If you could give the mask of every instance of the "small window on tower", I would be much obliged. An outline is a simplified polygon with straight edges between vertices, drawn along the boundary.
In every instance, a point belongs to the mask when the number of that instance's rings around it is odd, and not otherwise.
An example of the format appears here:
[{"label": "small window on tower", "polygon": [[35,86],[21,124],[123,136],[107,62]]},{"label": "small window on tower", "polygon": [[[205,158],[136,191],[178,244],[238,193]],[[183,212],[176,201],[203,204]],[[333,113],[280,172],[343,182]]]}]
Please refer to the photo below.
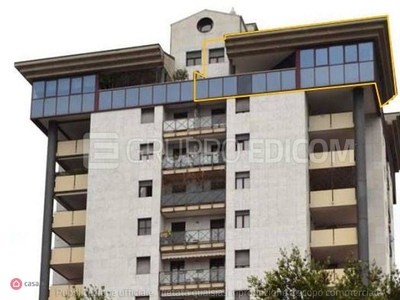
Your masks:
[{"label": "small window on tower", "polygon": [[217,49],[210,49],[209,52],[209,62],[210,64],[215,63],[219,63],[224,62],[224,48],[219,48]]},{"label": "small window on tower", "polygon": [[206,17],[207,18],[202,18],[197,24],[197,28],[199,32],[205,33],[211,31],[213,27],[213,22],[210,18]]}]

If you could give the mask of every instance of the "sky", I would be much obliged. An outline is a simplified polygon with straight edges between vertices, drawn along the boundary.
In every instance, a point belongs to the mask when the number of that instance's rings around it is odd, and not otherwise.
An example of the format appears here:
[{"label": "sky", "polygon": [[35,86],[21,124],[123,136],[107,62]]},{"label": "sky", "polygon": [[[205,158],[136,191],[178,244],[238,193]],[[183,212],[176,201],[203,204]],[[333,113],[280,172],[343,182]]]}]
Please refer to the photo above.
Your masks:
[{"label": "sky", "polygon": [[[0,36],[2,47],[0,58],[0,81],[2,104],[0,110],[0,155],[3,159],[0,181],[2,204],[0,222],[0,292],[2,299],[18,300],[38,299],[38,287],[24,287],[16,292],[9,287],[11,279],[18,277],[24,282],[39,282],[41,235],[45,176],[46,136],[29,120],[30,102],[30,86],[13,66],[13,62],[48,57],[158,43],[168,52],[169,48],[170,24],[206,8],[224,12],[229,12],[233,6],[237,14],[242,15],[246,23],[257,22],[259,29],[265,29],[286,26],[381,15],[390,15],[396,69],[400,71],[400,11],[393,0],[373,0],[353,1],[345,0],[325,1],[301,0],[263,1],[225,0],[181,1],[171,0],[167,1],[79,0],[60,1],[34,0],[3,1],[0,5]],[[386,108],[387,112],[400,111],[400,100],[396,99]],[[400,265],[400,229],[396,233],[396,247],[397,264]],[[400,207],[395,207],[395,227],[399,229],[400,221]],[[400,191],[400,177],[398,176],[397,192]]]}]

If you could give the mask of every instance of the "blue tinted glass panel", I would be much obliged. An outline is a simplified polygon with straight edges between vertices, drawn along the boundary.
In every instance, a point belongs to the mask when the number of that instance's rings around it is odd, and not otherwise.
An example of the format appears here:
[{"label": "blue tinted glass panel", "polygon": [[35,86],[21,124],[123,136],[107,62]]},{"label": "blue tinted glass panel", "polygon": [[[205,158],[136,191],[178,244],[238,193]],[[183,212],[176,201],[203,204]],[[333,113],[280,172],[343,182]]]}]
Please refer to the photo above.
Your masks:
[{"label": "blue tinted glass panel", "polygon": [[318,66],[323,66],[328,64],[328,49],[326,48],[322,48],[324,49],[319,49],[315,50],[316,52],[316,61],[315,65]]},{"label": "blue tinted glass panel", "polygon": [[82,95],[73,95],[71,96],[70,97],[70,113],[77,113],[81,112],[82,108]]},{"label": "blue tinted glass panel", "polygon": [[281,72],[282,80],[282,90],[286,90],[295,89],[296,87],[296,81],[295,74],[295,70],[291,70],[289,71],[285,71]]},{"label": "blue tinted glass panel", "polygon": [[314,69],[312,68],[308,69],[302,69],[300,74],[301,76],[301,86],[302,88],[311,87],[315,86],[314,81]]},{"label": "blue tinted glass panel", "polygon": [[148,105],[152,104],[152,87],[141,87],[139,90],[139,101],[140,105]]},{"label": "blue tinted glass panel", "polygon": [[45,82],[43,81],[39,82],[35,82],[33,83],[32,98],[35,99],[44,98],[44,94]]},{"label": "blue tinted glass panel", "polygon": [[328,86],[329,84],[329,68],[327,67],[319,67],[315,69],[315,78],[316,86]]},{"label": "blue tinted glass panel", "polygon": [[95,95],[94,93],[90,93],[88,94],[84,94],[83,96],[82,111],[85,112],[94,111]]},{"label": "blue tinted glass panel", "polygon": [[253,93],[267,92],[266,91],[266,74],[255,74],[253,75],[252,76],[252,89]]},{"label": "blue tinted glass panel", "polygon": [[60,96],[64,96],[69,95],[70,91],[70,79],[68,78],[63,78],[65,79],[60,79],[58,80],[57,89],[57,95]]},{"label": "blue tinted glass panel", "polygon": [[204,79],[197,81],[196,93],[196,98],[208,98],[208,80]]},{"label": "blue tinted glass panel", "polygon": [[359,61],[372,61],[373,59],[373,43],[369,42],[370,43],[363,43],[359,44]]},{"label": "blue tinted glass panel", "polygon": [[46,84],[46,92],[45,96],[48,97],[54,97],[56,94],[56,85],[58,83],[54,80],[52,81],[47,81]]},{"label": "blue tinted glass panel", "polygon": [[374,79],[374,63],[372,62],[363,62],[365,63],[360,63],[360,81],[364,82],[367,81],[373,81]]},{"label": "blue tinted glass panel", "polygon": [[345,61],[346,63],[351,62],[356,62],[358,58],[357,49],[357,45],[348,45],[350,46],[345,46]]},{"label": "blue tinted glass panel", "polygon": [[72,78],[71,81],[71,94],[77,94],[82,93],[82,78],[80,77],[76,78]]},{"label": "blue tinted glass panel", "polygon": [[139,102],[139,89],[137,88],[126,89],[126,105],[127,107],[131,107],[138,106]]},{"label": "blue tinted glass panel", "polygon": [[56,111],[56,98],[47,98],[46,100],[45,98],[44,111],[44,116],[54,116]]},{"label": "blue tinted glass panel", "polygon": [[210,79],[209,82],[209,96],[212,97],[218,97],[222,96],[222,78],[217,78],[219,79]]},{"label": "blue tinted glass panel", "polygon": [[343,46],[334,46],[329,48],[329,62],[331,65],[334,64],[343,64],[344,60],[343,56]]},{"label": "blue tinted glass panel", "polygon": [[83,93],[91,93],[95,91],[95,89],[96,79],[94,75],[90,75],[92,76],[87,76],[83,77]]},{"label": "blue tinted glass panel", "polygon": [[193,82],[191,81],[189,82],[182,82],[181,85],[181,101],[186,101],[193,100]]},{"label": "blue tinted glass panel", "polygon": [[31,104],[31,117],[34,118],[42,117],[43,115],[43,100],[33,100]]},{"label": "blue tinted glass panel", "polygon": [[179,102],[180,96],[180,84],[178,83],[174,83],[172,84],[168,84],[167,87],[167,102],[171,103],[172,102]]},{"label": "blue tinted glass panel", "polygon": [[241,75],[237,76],[237,94],[243,95],[252,93],[252,75]]},{"label": "blue tinted glass panel", "polygon": [[330,69],[330,83],[331,85],[344,84],[344,66],[342,65],[339,65],[335,66],[331,66]]},{"label": "blue tinted glass panel", "polygon": [[237,94],[237,82],[236,77],[225,77],[227,78],[223,78],[223,90],[224,96],[235,95]]},{"label": "blue tinted glass panel", "polygon": [[280,76],[280,72],[273,72],[267,74],[267,87],[268,91],[276,91],[281,90]]},{"label": "blue tinted glass panel", "polygon": [[99,95],[99,110],[104,110],[111,109],[111,91],[107,91],[105,92],[100,92]]},{"label": "blue tinted glass panel", "polygon": [[67,96],[63,96],[65,97],[58,97],[57,100],[57,110],[56,114],[59,115],[68,114],[69,110],[69,97]]},{"label": "blue tinted glass panel", "polygon": [[359,76],[358,67],[358,63],[354,63],[352,64],[346,64],[345,67],[345,83],[348,83],[359,82]]},{"label": "blue tinted glass panel", "polygon": [[312,49],[308,49],[310,50],[304,50],[300,51],[300,67],[302,68],[313,67],[314,65],[314,50]]},{"label": "blue tinted glass panel", "polygon": [[154,104],[161,104],[166,102],[166,85],[164,84],[162,85],[160,85],[154,86],[154,101],[153,99]]},{"label": "blue tinted glass panel", "polygon": [[123,89],[121,90],[117,90],[112,92],[112,108],[123,108],[125,105],[125,90]]}]

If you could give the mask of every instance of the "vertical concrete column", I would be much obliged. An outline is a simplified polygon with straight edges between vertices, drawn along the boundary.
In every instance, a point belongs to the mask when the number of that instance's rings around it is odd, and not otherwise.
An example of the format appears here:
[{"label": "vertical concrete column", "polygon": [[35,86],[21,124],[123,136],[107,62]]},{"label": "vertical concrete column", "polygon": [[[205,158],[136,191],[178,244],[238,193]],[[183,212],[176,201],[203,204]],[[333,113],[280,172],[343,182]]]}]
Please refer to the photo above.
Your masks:
[{"label": "vertical concrete column", "polygon": [[[356,172],[356,194],[357,198],[358,228],[357,226],[358,234],[358,255],[360,260],[366,263],[369,263],[369,244],[368,221],[367,183],[366,172],[366,159],[365,136],[365,118],[364,101],[363,88],[355,88],[353,91],[353,114],[355,130],[355,150]],[[368,283],[368,274],[366,269],[362,275],[364,285]]]},{"label": "vertical concrete column", "polygon": [[50,261],[51,257],[51,246],[52,228],[53,206],[54,195],[55,175],[56,152],[57,148],[57,141],[58,127],[56,122],[52,121],[49,122],[48,137],[47,157],[46,172],[45,191],[43,221],[42,236],[41,268],[40,277],[39,300],[48,300],[49,294]]}]

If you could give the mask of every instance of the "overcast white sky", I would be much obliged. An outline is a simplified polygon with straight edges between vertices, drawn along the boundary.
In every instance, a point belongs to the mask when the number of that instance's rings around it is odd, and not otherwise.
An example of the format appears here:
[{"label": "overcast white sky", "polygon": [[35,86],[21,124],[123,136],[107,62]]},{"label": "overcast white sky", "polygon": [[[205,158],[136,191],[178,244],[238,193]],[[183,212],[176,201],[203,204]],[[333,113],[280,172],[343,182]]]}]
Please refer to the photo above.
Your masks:
[{"label": "overcast white sky", "polygon": [[[0,56],[0,92],[2,104],[0,110],[0,155],[3,159],[0,182],[3,206],[1,210],[0,225],[0,293],[3,299],[17,300],[38,299],[38,287],[29,288],[25,287],[18,291],[11,290],[9,283],[12,278],[18,277],[25,281],[39,281],[41,234],[45,171],[46,137],[29,119],[30,97],[30,86],[13,67],[15,61],[110,49],[156,43],[160,43],[165,50],[169,51],[170,24],[205,8],[228,12],[234,7],[237,13],[243,16],[245,22],[256,22],[261,29],[333,20],[390,14],[396,66],[400,71],[400,10],[395,8],[396,0],[372,0],[354,1],[344,0],[326,1],[302,0],[260,1],[228,0],[178,1],[174,0],[164,1],[80,0],[59,1],[37,0],[2,1],[0,5],[0,21],[2,50]],[[400,101],[396,99],[386,111],[400,111]],[[396,228],[400,223],[400,209],[396,207],[395,218]],[[397,242],[397,261],[400,266],[400,242]],[[396,233],[397,240],[400,241],[400,229]]]}]

